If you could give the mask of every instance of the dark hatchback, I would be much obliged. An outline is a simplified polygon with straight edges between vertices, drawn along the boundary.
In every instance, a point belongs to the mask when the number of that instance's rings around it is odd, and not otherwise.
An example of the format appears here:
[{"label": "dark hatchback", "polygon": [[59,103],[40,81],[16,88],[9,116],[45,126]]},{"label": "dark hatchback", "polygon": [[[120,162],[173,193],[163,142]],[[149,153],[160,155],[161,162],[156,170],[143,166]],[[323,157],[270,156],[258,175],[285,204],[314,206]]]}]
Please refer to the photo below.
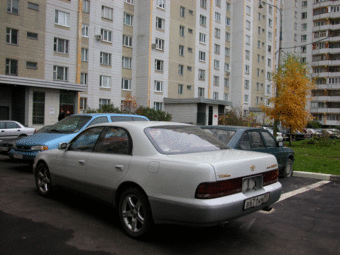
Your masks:
[{"label": "dark hatchback", "polygon": [[236,149],[252,151],[267,153],[271,154],[275,156],[278,162],[280,174],[281,177],[289,177],[293,174],[294,151],[290,148],[283,146],[283,142],[277,142],[273,136],[268,131],[264,129],[247,127],[231,126],[201,126],[201,128],[211,133],[221,141],[228,145],[230,147]]}]

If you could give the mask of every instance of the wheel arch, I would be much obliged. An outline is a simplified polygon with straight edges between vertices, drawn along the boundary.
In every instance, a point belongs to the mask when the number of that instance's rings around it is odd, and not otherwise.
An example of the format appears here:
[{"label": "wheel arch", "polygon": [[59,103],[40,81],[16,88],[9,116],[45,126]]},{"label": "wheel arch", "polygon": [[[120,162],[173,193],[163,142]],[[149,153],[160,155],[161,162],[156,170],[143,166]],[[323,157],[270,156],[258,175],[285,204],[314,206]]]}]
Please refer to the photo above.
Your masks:
[{"label": "wheel arch", "polygon": [[121,183],[117,189],[116,190],[113,199],[113,205],[116,207],[118,207],[119,203],[119,198],[120,200],[121,195],[124,191],[125,190],[129,188],[133,188],[134,187],[138,189],[147,197],[148,197],[146,193],[142,187],[136,183],[131,181],[128,181]]}]

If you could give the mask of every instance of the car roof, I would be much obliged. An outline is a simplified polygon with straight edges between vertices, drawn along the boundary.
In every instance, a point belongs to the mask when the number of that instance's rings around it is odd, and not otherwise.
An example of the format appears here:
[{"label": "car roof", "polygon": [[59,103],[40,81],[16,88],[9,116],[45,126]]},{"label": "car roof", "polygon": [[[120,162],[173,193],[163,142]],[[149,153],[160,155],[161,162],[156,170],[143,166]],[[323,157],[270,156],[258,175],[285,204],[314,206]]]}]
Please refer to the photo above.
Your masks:
[{"label": "car roof", "polygon": [[125,121],[121,122],[117,121],[118,122],[110,122],[93,125],[90,127],[101,126],[112,126],[131,127],[139,127],[143,128],[152,127],[171,126],[190,126],[195,127],[192,125],[181,123],[174,122],[158,121]]},{"label": "car roof", "polygon": [[133,114],[129,114],[115,113],[87,113],[83,114],[74,114],[69,116],[136,116],[146,118],[145,116]]},{"label": "car roof", "polygon": [[238,126],[220,125],[216,125],[214,126],[201,126],[201,127],[209,129],[217,129],[234,130],[265,130],[265,129],[253,127]]}]

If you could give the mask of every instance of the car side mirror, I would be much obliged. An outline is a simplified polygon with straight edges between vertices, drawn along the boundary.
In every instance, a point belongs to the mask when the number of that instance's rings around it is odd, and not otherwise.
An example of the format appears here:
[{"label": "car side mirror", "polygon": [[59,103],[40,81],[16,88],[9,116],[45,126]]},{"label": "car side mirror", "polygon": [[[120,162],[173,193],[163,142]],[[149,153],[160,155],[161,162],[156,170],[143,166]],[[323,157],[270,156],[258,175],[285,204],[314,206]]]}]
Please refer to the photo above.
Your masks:
[{"label": "car side mirror", "polygon": [[284,145],[284,143],[282,142],[278,142],[278,146],[281,147],[285,146]]},{"label": "car side mirror", "polygon": [[68,143],[61,143],[58,145],[58,149],[61,150],[66,150],[68,147]]}]

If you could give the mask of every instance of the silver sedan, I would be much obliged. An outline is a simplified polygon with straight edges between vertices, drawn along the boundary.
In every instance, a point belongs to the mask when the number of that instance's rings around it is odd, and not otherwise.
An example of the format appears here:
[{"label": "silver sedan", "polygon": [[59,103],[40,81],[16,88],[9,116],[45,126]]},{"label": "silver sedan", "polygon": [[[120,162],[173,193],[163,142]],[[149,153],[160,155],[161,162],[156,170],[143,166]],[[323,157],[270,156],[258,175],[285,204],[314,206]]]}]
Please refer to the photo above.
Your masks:
[{"label": "silver sedan", "polygon": [[49,196],[59,187],[75,191],[111,204],[118,208],[120,220],[125,231],[132,237],[138,238],[147,234],[155,223],[175,223],[204,226],[213,225],[246,215],[262,209],[266,209],[279,199],[281,192],[281,185],[278,181],[278,166],[275,156],[268,154],[231,149],[206,132],[194,126],[170,122],[116,122],[95,125],[85,130],[68,143],[59,144],[59,149],[45,151],[38,154],[34,164],[34,173],[37,189],[42,196]]},{"label": "silver sedan", "polygon": [[36,131],[36,129],[34,128],[29,128],[16,121],[6,120],[4,121],[0,121],[0,139],[16,138],[20,137],[21,138],[26,136],[33,135]]}]

